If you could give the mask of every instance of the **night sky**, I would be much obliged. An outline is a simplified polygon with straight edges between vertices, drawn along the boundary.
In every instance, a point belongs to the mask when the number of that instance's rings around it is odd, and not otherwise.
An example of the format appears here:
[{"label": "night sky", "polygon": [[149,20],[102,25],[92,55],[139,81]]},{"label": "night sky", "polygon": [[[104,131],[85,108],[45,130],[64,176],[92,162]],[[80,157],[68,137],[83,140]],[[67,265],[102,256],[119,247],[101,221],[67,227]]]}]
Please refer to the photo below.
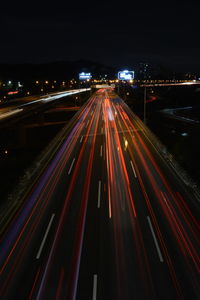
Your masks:
[{"label": "night sky", "polygon": [[111,66],[124,67],[133,66],[139,62],[147,62],[164,65],[179,70],[196,71],[200,70],[200,42],[199,31],[200,9],[199,1],[162,1],[158,3],[154,1],[143,1],[97,2],[81,2],[71,1],[59,2],[27,1],[25,6],[16,1],[13,3],[8,1],[2,5],[0,11],[1,33],[0,63],[35,63],[68,60],[87,59],[100,62]]}]

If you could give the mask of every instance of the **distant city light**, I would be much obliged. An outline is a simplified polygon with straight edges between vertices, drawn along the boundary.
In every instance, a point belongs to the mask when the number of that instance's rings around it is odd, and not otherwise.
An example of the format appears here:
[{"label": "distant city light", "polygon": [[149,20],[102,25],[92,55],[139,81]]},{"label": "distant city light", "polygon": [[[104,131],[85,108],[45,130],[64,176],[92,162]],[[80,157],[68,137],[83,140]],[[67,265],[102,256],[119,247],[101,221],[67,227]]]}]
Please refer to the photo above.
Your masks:
[{"label": "distant city light", "polygon": [[180,135],[184,136],[188,136],[188,133],[185,132]]},{"label": "distant city light", "polygon": [[90,80],[92,77],[91,73],[87,73],[83,72],[81,73],[79,73],[79,80],[88,80],[86,79]]},{"label": "distant city light", "polygon": [[118,72],[118,79],[121,80],[133,80],[134,78],[134,71],[131,71],[126,70]]}]

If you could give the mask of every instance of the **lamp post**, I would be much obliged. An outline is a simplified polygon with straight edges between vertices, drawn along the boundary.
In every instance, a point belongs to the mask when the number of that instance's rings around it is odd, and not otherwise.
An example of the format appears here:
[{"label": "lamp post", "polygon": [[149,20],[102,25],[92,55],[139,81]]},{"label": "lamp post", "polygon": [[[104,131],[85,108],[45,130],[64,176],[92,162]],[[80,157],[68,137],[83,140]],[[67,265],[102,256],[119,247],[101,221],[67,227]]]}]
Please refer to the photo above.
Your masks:
[{"label": "lamp post", "polygon": [[144,88],[144,124],[146,124],[146,85]]}]

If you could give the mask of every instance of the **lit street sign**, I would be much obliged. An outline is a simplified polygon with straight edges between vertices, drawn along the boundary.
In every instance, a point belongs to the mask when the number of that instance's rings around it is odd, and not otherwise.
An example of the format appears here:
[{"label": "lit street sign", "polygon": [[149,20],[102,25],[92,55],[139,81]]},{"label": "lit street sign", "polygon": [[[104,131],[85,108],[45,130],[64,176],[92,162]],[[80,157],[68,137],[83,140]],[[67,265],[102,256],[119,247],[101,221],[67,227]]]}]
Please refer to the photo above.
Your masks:
[{"label": "lit street sign", "polygon": [[84,80],[91,79],[92,78],[91,73],[87,73],[84,72],[80,73],[79,74],[79,80]]},{"label": "lit street sign", "polygon": [[134,78],[134,71],[131,71],[126,70],[118,72],[118,79],[121,80],[133,80]]}]

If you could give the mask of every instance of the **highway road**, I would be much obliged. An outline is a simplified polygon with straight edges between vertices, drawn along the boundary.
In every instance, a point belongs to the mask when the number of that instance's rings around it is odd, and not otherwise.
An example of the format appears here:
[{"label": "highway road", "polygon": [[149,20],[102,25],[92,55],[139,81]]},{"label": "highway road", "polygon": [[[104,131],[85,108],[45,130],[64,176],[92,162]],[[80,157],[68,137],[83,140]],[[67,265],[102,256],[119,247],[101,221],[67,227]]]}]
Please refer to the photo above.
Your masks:
[{"label": "highway road", "polygon": [[2,230],[0,248],[0,299],[55,299],[86,300],[179,299],[200,299],[199,225],[197,221],[199,214],[199,202],[187,188],[170,165],[156,149],[154,139],[147,128],[112,90],[100,89],[93,95],[76,115],[66,129],[62,144],[43,171],[34,181],[32,187],[25,196],[21,205],[13,203],[14,214],[9,224],[4,217],[0,222]]},{"label": "highway road", "polygon": [[19,117],[20,117],[31,111],[38,109],[42,105],[46,104],[51,103],[59,99],[69,96],[85,92],[90,90],[90,88],[84,88],[80,89],[76,89],[53,93],[44,96],[24,97],[24,98],[7,101],[6,103],[1,104],[0,111],[0,122],[3,121],[7,120],[8,118]]}]

